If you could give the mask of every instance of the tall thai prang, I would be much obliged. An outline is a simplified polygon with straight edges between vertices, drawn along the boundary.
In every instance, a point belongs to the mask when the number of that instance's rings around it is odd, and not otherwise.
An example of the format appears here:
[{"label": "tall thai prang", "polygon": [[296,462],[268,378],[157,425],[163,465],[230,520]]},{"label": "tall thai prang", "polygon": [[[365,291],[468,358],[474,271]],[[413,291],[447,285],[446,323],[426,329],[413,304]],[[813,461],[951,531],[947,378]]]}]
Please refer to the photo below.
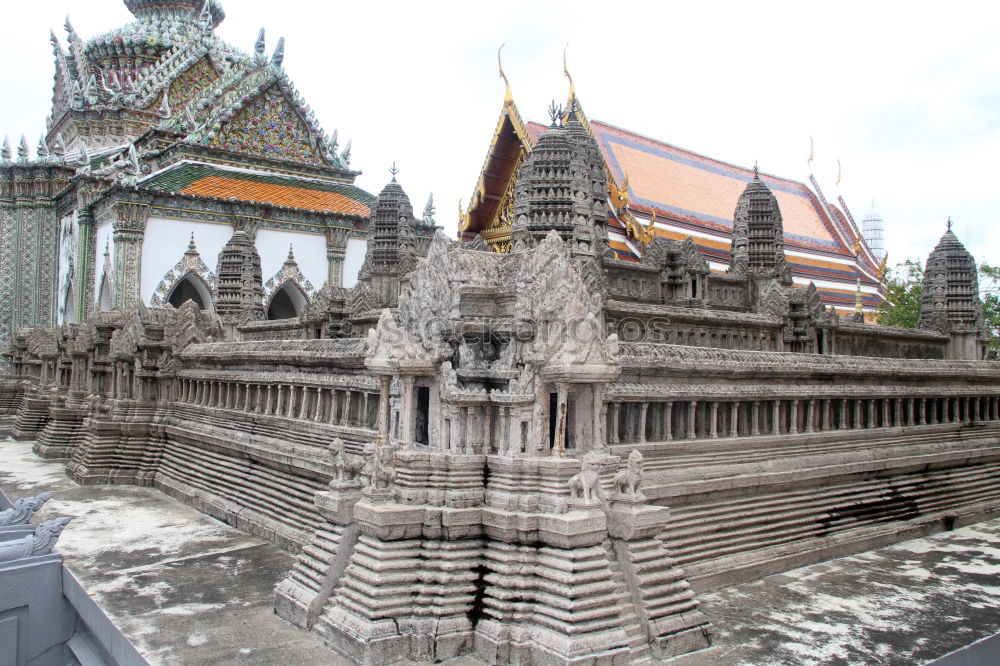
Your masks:
[{"label": "tall thai prang", "polygon": [[950,218],[947,224],[947,230],[928,257],[924,271],[921,314],[918,326],[949,335],[951,339],[948,349],[948,358],[979,360],[985,357],[988,335],[980,303],[976,261],[953,232]]}]

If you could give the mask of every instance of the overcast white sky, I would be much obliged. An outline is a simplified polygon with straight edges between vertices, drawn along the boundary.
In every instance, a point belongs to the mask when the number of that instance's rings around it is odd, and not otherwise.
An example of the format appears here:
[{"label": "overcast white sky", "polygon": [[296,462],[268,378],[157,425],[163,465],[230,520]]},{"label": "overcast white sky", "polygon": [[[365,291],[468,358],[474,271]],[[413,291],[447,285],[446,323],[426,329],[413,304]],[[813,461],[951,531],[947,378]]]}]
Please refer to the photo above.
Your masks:
[{"label": "overcast white sky", "polygon": [[[842,192],[859,224],[874,199],[885,220],[890,262],[927,256],[952,216],[956,232],[978,259],[1000,264],[1000,6],[994,3],[842,2],[823,6],[808,2],[526,2],[334,2],[310,0],[222,0],[228,15],[217,32],[230,43],[251,51],[259,28],[266,27],[269,52],[281,35],[286,38],[285,68],[328,131],[338,128],[341,144],[353,139],[352,166],[364,172],[357,183],[376,194],[387,181],[393,160],[418,215],[433,190],[439,223],[454,234],[458,199],[468,202],[502,106],[503,86],[496,69],[496,50],[504,41],[503,64],[524,119],[544,120],[550,99],[566,100],[561,50],[569,42],[569,66],[587,115],[718,159],[748,166],[759,160],[762,171],[805,181],[810,134],[816,142],[814,170],[828,198],[836,198],[837,159],[843,164]],[[0,130],[15,142],[23,131],[34,148],[50,108],[53,64],[47,33],[52,27],[64,43],[63,19],[68,12],[78,33],[86,38],[132,19],[121,0],[46,0],[32,3],[4,2],[0,36]]]}]

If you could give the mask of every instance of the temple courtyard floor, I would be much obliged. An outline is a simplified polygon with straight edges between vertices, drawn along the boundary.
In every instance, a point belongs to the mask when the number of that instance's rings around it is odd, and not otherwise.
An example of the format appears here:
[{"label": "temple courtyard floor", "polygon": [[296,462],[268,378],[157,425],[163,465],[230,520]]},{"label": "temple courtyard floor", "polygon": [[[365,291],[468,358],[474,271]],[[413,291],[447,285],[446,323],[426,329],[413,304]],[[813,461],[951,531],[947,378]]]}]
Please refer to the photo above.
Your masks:
[{"label": "temple courtyard floor", "polygon": [[[62,515],[74,517],[56,545],[66,564],[124,634],[151,664],[349,664],[327,649],[319,636],[285,624],[272,613],[273,588],[292,566],[294,558],[264,540],[250,536],[202,514],[152,488],[128,486],[79,486],[65,477],[63,461],[42,460],[31,453],[32,442],[0,441],[0,487],[10,499],[50,491],[55,494],[35,520]],[[1000,518],[854,556],[824,562],[700,596],[702,608],[716,627],[712,648],[671,660],[677,666],[840,664],[912,665],[925,663],[1000,631]],[[464,658],[452,665],[479,663]]]}]

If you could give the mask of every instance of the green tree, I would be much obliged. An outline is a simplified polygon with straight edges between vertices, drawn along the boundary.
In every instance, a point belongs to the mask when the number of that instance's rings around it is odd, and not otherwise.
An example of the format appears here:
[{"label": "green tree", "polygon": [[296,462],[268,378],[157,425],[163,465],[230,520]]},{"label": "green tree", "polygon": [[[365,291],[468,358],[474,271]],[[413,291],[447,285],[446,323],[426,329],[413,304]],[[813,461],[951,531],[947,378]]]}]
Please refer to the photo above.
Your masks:
[{"label": "green tree", "polygon": [[979,266],[980,293],[985,321],[990,334],[990,349],[995,353],[1000,351],[1000,343],[998,339],[1000,335],[1000,266],[992,266],[982,261]]},{"label": "green tree", "polygon": [[887,270],[885,277],[886,298],[879,307],[878,322],[883,325],[888,325],[913,328],[917,326],[920,317],[922,297],[923,268],[921,262],[909,259]]}]

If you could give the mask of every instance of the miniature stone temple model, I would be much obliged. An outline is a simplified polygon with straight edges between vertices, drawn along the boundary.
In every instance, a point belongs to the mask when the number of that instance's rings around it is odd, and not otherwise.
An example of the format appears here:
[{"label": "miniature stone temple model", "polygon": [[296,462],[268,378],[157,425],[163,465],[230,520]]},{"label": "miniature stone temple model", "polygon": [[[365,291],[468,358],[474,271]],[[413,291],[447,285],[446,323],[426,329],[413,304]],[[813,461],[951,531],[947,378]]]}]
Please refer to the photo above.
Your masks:
[{"label": "miniature stone temple model", "polygon": [[[698,605],[697,593],[997,514],[1000,494],[1000,367],[984,359],[987,336],[978,307],[975,263],[950,228],[928,259],[919,329],[874,326],[864,318],[881,298],[872,255],[842,200],[833,205],[814,187],[706,158],[588,119],[574,89],[545,125],[522,122],[509,88],[484,168],[455,242],[436,227],[432,198],[418,218],[395,164],[377,197],[354,187],[350,146],[323,132],[290,81],[282,42],[269,56],[263,31],[249,54],[225,44],[213,32],[224,16],[218,1],[126,0],[136,22],[85,42],[68,26],[68,46],[55,39],[56,87],[52,126],[34,160],[25,144],[0,164],[0,285],[0,343],[10,342],[0,383],[0,432],[30,442],[39,456],[63,460],[75,483],[149,485],[294,554],[295,564],[274,591],[275,613],[359,664],[441,660],[466,655],[494,664],[617,664],[660,660],[709,646],[714,629]],[[669,172],[706,194],[687,206],[637,196]],[[41,496],[0,515],[0,521],[24,521]],[[32,537],[43,541],[59,533],[55,524]]]}]

